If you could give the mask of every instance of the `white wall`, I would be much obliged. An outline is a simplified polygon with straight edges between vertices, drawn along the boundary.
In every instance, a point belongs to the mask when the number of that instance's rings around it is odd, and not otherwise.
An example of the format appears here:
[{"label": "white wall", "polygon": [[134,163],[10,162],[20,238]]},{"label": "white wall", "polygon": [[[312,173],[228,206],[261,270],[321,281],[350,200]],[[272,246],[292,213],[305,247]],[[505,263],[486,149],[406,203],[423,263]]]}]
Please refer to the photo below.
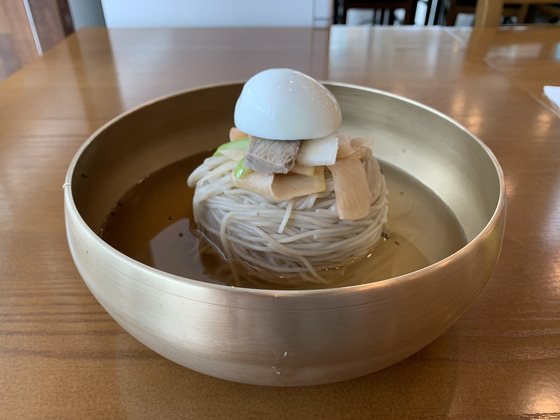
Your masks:
[{"label": "white wall", "polygon": [[326,26],[330,24],[332,9],[332,0],[186,0],[102,0],[103,9],[106,25],[110,27],[180,27],[273,26],[297,26],[301,27]]}]

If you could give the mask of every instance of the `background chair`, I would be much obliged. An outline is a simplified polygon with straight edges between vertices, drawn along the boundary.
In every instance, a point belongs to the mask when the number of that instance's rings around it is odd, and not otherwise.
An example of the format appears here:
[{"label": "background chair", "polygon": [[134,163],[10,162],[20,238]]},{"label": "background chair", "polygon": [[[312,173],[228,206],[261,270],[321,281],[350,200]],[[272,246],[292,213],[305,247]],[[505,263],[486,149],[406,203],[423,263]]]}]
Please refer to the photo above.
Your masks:
[{"label": "background chair", "polygon": [[[478,0],[475,12],[475,18],[474,27],[496,27],[500,26],[504,15],[504,0]],[[543,6],[547,5],[552,7],[543,7],[543,11],[550,13],[558,13],[558,0],[506,0],[507,4],[516,4],[520,6],[525,15],[527,14],[527,8],[531,5]],[[518,22],[525,22],[525,16],[521,16]]]},{"label": "background chair", "polygon": [[[445,25],[454,27],[458,14],[468,14],[475,15],[477,3],[477,0],[442,0],[438,6],[439,8],[444,7],[444,13]],[[503,10],[502,14],[505,18],[510,19],[514,18],[518,22],[525,22],[528,14],[529,4],[513,4],[515,1],[504,0],[506,1],[500,5]],[[439,16],[442,11],[437,11],[435,16]]]},{"label": "background chair", "polygon": [[376,11],[381,11],[383,15],[381,21],[383,23],[384,13],[389,12],[388,24],[393,25],[395,17],[393,12],[398,9],[405,9],[405,16],[403,20],[403,24],[410,25],[414,24],[414,19],[416,14],[417,4],[418,0],[335,0],[335,10],[334,23],[346,24],[347,15],[348,9],[370,9],[374,10],[374,20]]}]

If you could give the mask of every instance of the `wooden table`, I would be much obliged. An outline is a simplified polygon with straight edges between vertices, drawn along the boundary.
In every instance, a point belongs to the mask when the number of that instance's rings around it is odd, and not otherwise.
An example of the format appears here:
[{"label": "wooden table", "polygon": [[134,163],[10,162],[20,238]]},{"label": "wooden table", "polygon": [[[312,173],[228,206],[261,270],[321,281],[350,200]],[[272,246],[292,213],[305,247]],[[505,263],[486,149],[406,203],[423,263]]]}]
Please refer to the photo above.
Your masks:
[{"label": "wooden table", "polygon": [[[542,93],[543,85],[560,85],[560,28],[499,29],[479,30],[430,28],[336,27],[329,29],[221,29],[127,30],[83,29],[0,84],[0,418],[244,418],[485,418],[559,418],[560,410],[560,113]],[[187,370],[153,353],[122,330],[106,313],[86,288],[73,264],[66,242],[61,189],[69,162],[80,145],[97,128],[120,113],[161,95],[202,85],[243,80],[268,67],[292,67],[323,80],[348,82],[383,89],[428,104],[457,120],[488,144],[504,167],[508,197],[508,219],[502,254],[492,278],[476,302],[447,333],[418,353],[386,370],[347,382],[307,388],[269,388],[230,383]]]}]

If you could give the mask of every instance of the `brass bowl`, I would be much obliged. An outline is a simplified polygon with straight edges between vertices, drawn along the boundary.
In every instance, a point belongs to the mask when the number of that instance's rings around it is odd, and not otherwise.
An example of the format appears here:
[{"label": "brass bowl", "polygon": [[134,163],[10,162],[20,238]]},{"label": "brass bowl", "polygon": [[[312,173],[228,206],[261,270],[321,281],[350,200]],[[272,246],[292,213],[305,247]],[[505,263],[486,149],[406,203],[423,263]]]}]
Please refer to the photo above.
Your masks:
[{"label": "brass bowl", "polygon": [[315,290],[286,291],[239,288],[206,283],[157,270],[126,256],[103,241],[97,233],[108,211],[131,186],[149,174],[180,159],[219,145],[233,123],[233,108],[243,84],[236,83],[202,88],[172,95],[149,103],[116,118],[94,133],[78,152],[68,168],[64,198],[68,241],[76,266],[90,290],[111,316],[129,333],[157,353],[188,368],[213,376],[243,383],[285,386],[315,385],[350,379],[385,368],[410,356],[443,334],[480,294],[492,273],[500,251],[505,224],[506,200],[503,174],[495,157],[481,141],[451,119],[418,103],[377,90],[343,84],[325,83],[338,99],[343,113],[342,131],[354,135],[375,135],[377,157],[403,170],[433,191],[453,212],[465,233],[467,244],[456,252],[422,269],[386,280],[354,286]]}]

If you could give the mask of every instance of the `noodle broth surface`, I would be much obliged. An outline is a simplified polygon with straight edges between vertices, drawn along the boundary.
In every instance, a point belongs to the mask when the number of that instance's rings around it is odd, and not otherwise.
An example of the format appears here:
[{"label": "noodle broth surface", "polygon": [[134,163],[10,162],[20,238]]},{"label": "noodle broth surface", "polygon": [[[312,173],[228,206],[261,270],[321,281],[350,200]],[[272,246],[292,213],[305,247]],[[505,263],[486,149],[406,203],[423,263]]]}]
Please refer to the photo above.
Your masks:
[{"label": "noodle broth surface", "polygon": [[[206,153],[189,157],[154,172],[131,188],[112,208],[101,228],[100,235],[107,243],[128,256],[148,265],[170,273],[200,281],[231,285],[229,266],[218,252],[199,252],[200,248],[209,249],[198,237],[193,219],[192,204],[194,189],[189,188],[186,183],[187,176],[210,154]],[[307,283],[299,286],[285,285],[279,280],[274,284],[247,277],[234,286],[273,289],[306,289],[348,286],[382,280],[415,271],[445,258],[465,245],[466,241],[462,228],[449,208],[430,190],[400,169],[380,160],[389,192],[389,213],[383,236],[372,253],[340,270],[334,269],[322,272],[321,276],[329,278],[329,285]]]}]

